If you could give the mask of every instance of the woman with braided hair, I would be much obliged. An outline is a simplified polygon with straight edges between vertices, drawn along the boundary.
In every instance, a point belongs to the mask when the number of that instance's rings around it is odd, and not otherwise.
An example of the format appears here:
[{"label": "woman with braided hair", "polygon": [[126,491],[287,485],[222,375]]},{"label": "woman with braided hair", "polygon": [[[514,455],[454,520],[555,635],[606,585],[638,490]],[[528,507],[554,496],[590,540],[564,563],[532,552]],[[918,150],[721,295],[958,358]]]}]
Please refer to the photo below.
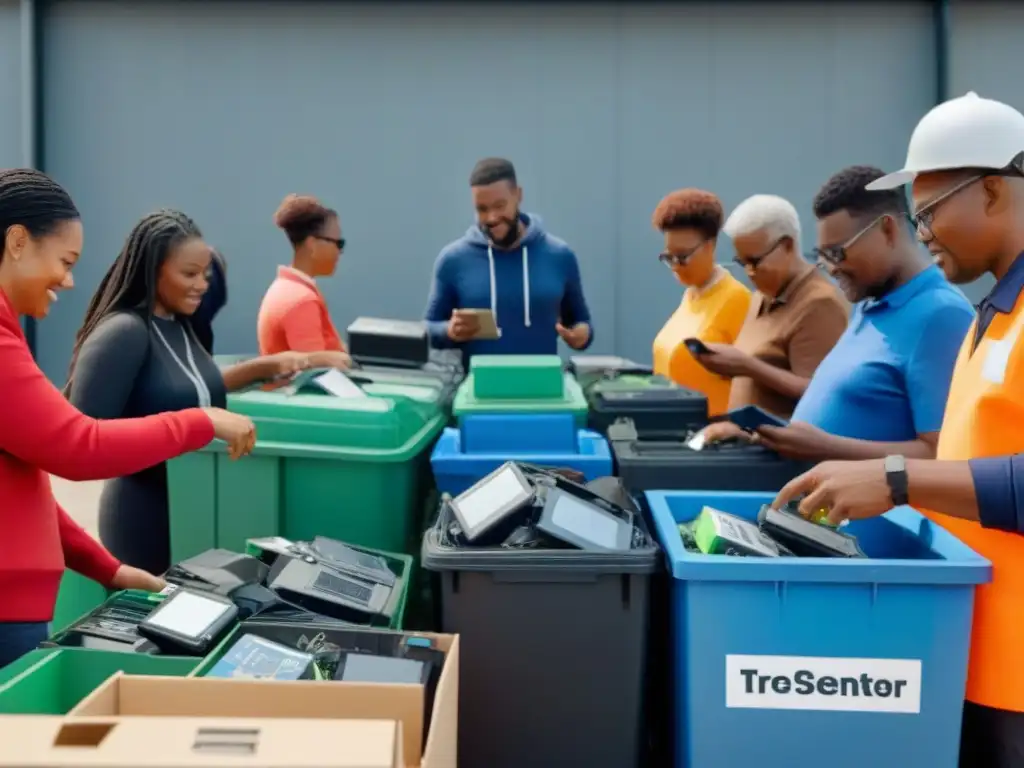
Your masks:
[{"label": "woman with braided hair", "polygon": [[67,402],[35,363],[21,328],[21,317],[45,318],[59,293],[73,287],[72,271],[82,251],[83,232],[79,214],[68,193],[48,176],[31,169],[0,170],[0,668],[10,663],[45,640],[66,566],[110,588],[162,589],[162,580],[138,568],[122,564],[70,518],[53,497],[49,473],[74,481],[105,479],[139,471],[208,444],[215,436],[228,442],[233,457],[251,451],[256,434],[250,419],[215,408],[178,408],[175,413],[150,412],[142,418],[102,421],[88,417]]},{"label": "woman with braided hair", "polygon": [[[113,419],[201,407],[225,407],[226,392],[289,374],[308,366],[304,354],[288,353],[258,358],[221,370],[197,337],[190,321],[208,290],[212,253],[195,222],[180,211],[162,210],[149,214],[136,224],[91,300],[74,345],[66,393],[73,404],[94,418]],[[107,483],[101,496],[99,519],[100,537],[104,544],[124,562],[161,574],[171,565],[166,465],[161,464]]]}]

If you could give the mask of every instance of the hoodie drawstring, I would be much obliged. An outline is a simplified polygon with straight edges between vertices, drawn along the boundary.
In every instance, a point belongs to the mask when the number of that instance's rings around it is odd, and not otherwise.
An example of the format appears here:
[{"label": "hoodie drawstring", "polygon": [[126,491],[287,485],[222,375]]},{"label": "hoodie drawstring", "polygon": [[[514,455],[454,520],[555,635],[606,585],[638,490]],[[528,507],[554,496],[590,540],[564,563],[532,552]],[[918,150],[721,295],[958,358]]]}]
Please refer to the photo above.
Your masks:
[{"label": "hoodie drawstring", "polygon": [[[524,316],[524,323],[527,328],[531,327],[530,294],[529,265],[528,248],[524,245],[522,249],[523,284]],[[495,265],[492,245],[488,244],[488,250],[491,308],[495,323],[499,328],[497,309],[497,293]]]}]

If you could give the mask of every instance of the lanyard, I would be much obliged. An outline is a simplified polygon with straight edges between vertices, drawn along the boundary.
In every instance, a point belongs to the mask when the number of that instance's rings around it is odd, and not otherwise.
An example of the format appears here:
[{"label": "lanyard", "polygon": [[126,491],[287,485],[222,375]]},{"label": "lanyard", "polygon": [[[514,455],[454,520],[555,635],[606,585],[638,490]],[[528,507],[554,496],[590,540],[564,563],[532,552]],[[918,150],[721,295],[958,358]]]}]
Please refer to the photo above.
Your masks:
[{"label": "lanyard", "polygon": [[187,332],[183,326],[181,328],[185,343],[186,354],[189,366],[185,365],[167,340],[158,326],[154,322],[153,327],[161,341],[181,370],[192,383],[196,390],[200,407],[212,407],[212,401],[211,394],[195,362]]}]

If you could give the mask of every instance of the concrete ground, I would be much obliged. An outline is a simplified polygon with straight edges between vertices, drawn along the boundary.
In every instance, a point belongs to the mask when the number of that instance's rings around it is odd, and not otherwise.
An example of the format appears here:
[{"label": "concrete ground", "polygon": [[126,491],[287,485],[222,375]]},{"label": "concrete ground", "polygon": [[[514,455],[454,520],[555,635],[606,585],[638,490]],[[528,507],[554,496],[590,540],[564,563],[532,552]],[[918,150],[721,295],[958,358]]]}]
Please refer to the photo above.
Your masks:
[{"label": "concrete ground", "polygon": [[98,535],[97,519],[99,498],[103,485],[102,481],[83,482],[75,483],[55,477],[51,477],[52,487],[57,500],[71,516],[75,520],[94,536]]}]

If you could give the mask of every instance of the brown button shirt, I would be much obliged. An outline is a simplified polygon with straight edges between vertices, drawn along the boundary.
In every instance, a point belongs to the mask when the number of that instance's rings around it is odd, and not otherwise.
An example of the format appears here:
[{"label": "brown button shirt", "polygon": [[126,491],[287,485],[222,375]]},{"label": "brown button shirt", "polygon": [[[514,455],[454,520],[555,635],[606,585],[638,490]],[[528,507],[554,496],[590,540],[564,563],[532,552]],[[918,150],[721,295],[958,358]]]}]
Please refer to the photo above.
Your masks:
[{"label": "brown button shirt", "polygon": [[[850,309],[849,305],[836,286],[815,268],[810,267],[806,272],[796,277],[777,299],[773,300],[758,292],[753,295],[747,317],[735,344],[737,349],[764,362],[789,371],[800,377],[810,378],[822,360],[833,347],[847,326]],[[749,377],[734,377],[730,388],[729,409],[755,405],[784,418],[790,418],[797,401],[764,386]]]}]

